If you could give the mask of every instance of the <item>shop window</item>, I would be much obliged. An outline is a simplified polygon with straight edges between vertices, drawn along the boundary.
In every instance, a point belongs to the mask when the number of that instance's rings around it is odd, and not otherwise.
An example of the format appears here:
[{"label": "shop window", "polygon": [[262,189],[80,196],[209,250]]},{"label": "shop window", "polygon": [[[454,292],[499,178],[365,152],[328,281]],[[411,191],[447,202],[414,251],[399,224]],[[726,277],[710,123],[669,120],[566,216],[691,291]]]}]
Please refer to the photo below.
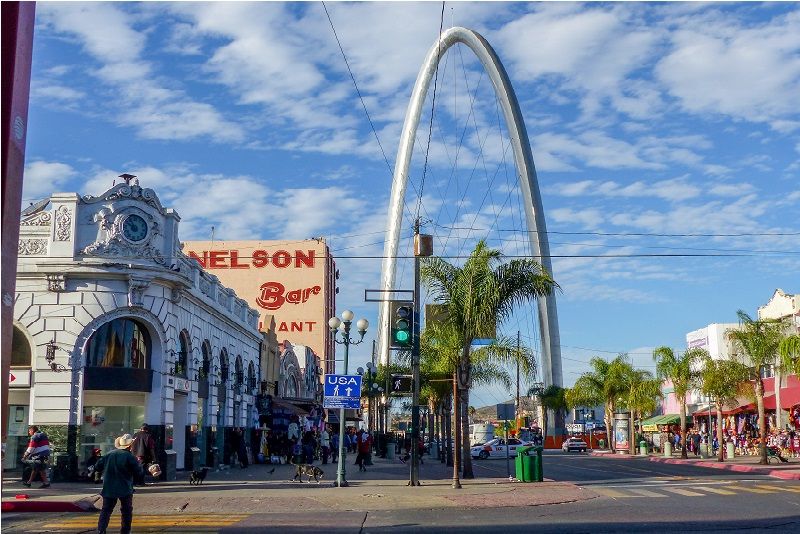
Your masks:
[{"label": "shop window", "polygon": [[199,370],[199,379],[207,379],[209,375],[211,362],[211,350],[208,341],[205,341],[202,346],[202,358],[203,358],[201,367]]},{"label": "shop window", "polygon": [[31,347],[25,335],[18,327],[14,326],[13,329],[12,345],[11,362],[11,367],[31,367],[32,358]]},{"label": "shop window", "polygon": [[188,369],[187,368],[188,355],[190,350],[189,345],[188,335],[184,329],[179,336],[178,350],[175,356],[175,366],[174,371],[176,376],[186,378]]},{"label": "shop window", "polygon": [[120,318],[104,324],[90,338],[87,351],[87,367],[120,367],[144,369],[149,369],[151,344],[150,337],[144,326],[137,321],[126,318]]}]

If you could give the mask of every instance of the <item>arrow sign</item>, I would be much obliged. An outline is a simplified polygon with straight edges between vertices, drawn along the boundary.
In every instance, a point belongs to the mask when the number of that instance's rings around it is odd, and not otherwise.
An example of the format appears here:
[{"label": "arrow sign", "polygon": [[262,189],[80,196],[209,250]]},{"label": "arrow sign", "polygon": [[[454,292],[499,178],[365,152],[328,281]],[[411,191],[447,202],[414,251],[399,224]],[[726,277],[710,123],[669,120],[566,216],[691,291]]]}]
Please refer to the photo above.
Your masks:
[{"label": "arrow sign", "polygon": [[9,375],[9,381],[10,383],[15,381],[16,379],[15,375],[14,374],[10,372]]},{"label": "arrow sign", "polygon": [[344,375],[326,374],[324,378],[324,391],[323,408],[336,408],[359,409],[361,406],[360,402],[361,394],[361,381],[362,377],[359,375]]}]

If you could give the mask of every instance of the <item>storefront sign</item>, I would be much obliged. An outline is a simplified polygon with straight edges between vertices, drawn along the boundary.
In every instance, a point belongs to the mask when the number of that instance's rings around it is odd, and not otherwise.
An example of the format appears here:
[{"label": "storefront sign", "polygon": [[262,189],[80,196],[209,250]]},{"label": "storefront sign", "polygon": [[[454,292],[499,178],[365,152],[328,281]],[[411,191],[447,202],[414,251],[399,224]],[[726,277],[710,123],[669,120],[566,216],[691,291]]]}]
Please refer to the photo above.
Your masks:
[{"label": "storefront sign", "polygon": [[9,374],[9,388],[26,388],[30,387],[31,383],[31,369],[12,369]]},{"label": "storefront sign", "polygon": [[190,382],[186,379],[180,378],[175,378],[174,386],[176,391],[187,392],[187,393],[191,390],[191,386]]}]

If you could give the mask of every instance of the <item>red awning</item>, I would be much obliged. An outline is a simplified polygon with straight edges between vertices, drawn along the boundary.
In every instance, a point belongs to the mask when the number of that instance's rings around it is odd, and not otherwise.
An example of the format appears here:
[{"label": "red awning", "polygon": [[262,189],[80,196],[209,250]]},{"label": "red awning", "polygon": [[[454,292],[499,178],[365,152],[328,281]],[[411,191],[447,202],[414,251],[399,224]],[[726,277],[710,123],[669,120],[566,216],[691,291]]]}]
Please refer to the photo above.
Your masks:
[{"label": "red awning", "polygon": [[[737,414],[746,411],[746,406],[741,406],[736,408],[730,409],[726,409],[722,410],[723,417],[728,415]],[[692,417],[709,417],[709,409],[707,408],[692,413]],[[713,417],[715,417],[717,413],[716,408],[712,408],[710,415]]]}]

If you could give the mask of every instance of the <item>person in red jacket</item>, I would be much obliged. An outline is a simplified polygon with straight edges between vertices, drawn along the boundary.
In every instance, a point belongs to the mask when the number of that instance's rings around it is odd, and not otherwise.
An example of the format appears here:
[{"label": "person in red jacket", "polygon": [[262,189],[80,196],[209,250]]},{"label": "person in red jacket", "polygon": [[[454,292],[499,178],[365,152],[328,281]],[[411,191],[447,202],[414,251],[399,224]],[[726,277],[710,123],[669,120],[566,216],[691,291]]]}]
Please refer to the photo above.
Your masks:
[{"label": "person in red jacket", "polygon": [[372,440],[371,435],[362,429],[358,431],[357,440],[358,455],[356,461],[360,471],[366,471],[366,460],[371,450]]}]

